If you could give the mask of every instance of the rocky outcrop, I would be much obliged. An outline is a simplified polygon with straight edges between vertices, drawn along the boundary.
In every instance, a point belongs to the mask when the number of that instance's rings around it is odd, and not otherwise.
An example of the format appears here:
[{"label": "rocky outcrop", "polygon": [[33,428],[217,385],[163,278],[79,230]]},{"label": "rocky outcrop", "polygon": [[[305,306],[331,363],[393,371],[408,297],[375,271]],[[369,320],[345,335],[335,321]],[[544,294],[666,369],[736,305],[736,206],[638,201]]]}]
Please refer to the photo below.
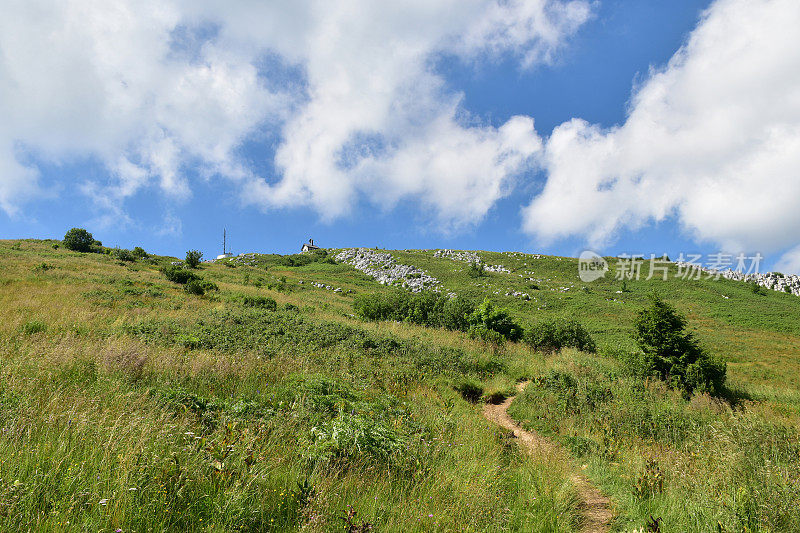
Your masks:
[{"label": "rocky outcrop", "polygon": [[777,272],[746,274],[742,272],[729,269],[721,271],[684,262],[676,261],[675,264],[689,272],[691,277],[693,272],[699,271],[704,274],[711,277],[718,276],[725,279],[750,283],[754,282],[760,286],[772,290],[789,293],[800,297],[800,276],[796,275],[791,275],[787,276]]},{"label": "rocky outcrop", "polygon": [[255,267],[258,266],[257,259],[258,254],[254,253],[244,253],[236,256],[225,257],[212,260],[215,262],[220,262],[227,263],[234,266],[239,265]]},{"label": "rocky outcrop", "polygon": [[401,286],[413,292],[418,292],[425,290],[439,291],[440,281],[415,266],[398,264],[391,254],[367,248],[343,249],[336,257],[337,261],[346,263],[363,272],[382,284]]},{"label": "rocky outcrop", "polygon": [[474,263],[483,264],[485,272],[504,273],[511,273],[509,269],[501,265],[492,265],[484,263],[478,254],[474,252],[464,251],[458,251],[447,249],[442,249],[435,252],[433,257],[440,258],[448,258],[456,261],[460,261],[470,263]]}]

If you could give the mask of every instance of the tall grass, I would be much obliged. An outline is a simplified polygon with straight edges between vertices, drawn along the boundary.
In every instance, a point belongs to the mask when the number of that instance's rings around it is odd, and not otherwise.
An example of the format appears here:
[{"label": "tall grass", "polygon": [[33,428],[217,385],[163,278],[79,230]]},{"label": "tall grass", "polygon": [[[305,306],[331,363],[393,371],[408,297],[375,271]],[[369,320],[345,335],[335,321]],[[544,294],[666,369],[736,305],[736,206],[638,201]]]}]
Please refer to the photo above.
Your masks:
[{"label": "tall grass", "polygon": [[319,306],[300,312],[316,300],[290,293],[268,293],[281,305],[250,306],[267,300],[251,287],[226,279],[227,271],[206,268],[203,275],[221,285],[220,298],[188,295],[159,276],[157,263],[130,270],[99,255],[78,259],[66,253],[51,259],[56,268],[27,275],[23,257],[14,257],[6,271],[17,279],[0,296],[4,318],[0,340],[0,530],[69,531],[343,531],[348,520],[388,531],[571,531],[576,523],[576,500],[566,469],[526,459],[505,433],[484,421],[478,408],[462,399],[452,386],[457,376],[468,375],[488,383],[502,383],[508,367],[525,372],[525,352],[484,353],[479,343],[437,331],[443,342],[428,343],[409,330],[388,331],[352,321]]},{"label": "tall grass", "polygon": [[[343,531],[348,524],[369,524],[380,531],[574,531],[579,507],[569,476],[578,467],[616,499],[620,513],[615,529],[640,529],[651,516],[662,519],[662,531],[798,531],[798,459],[800,316],[797,297],[776,293],[758,297],[731,282],[669,282],[661,287],[687,315],[701,342],[728,361],[730,389],[722,402],[700,394],[688,400],[658,384],[630,376],[613,355],[633,349],[630,325],[652,284],[631,282],[623,295],[612,279],[581,287],[570,259],[481,253],[485,262],[507,266],[513,273],[470,278],[466,266],[422,251],[393,252],[401,262],[420,266],[440,279],[445,290],[479,301],[488,294],[527,326],[578,319],[597,344],[599,355],[568,350],[548,355],[519,342],[493,348],[460,332],[405,322],[364,322],[352,316],[354,295],[391,292],[345,264],[288,262],[279,256],[258,256],[252,265],[203,264],[203,279],[218,285],[219,293],[192,296],[158,272],[174,258],[154,257],[121,262],[110,254],[75,254],[44,241],[0,241],[0,530],[195,531]],[[516,419],[560,441],[575,460],[526,458],[509,435],[482,419],[480,401],[501,401],[521,378],[533,381],[511,407]],[[457,388],[467,380],[481,389],[478,406],[464,399]],[[314,287],[312,281],[344,289],[339,293]],[[530,301],[507,295],[528,290]]]},{"label": "tall grass", "polygon": [[667,389],[661,382],[643,382],[618,368],[615,361],[594,358],[581,361],[581,356],[573,354],[555,360],[551,369],[534,379],[511,408],[512,415],[526,425],[555,437],[579,460],[590,465],[590,473],[624,505],[627,519],[632,526],[641,526],[651,515],[662,519],[662,527],[668,531],[800,531],[800,516],[796,511],[800,503],[800,440],[796,429],[766,416],[745,399],[732,408],[728,402],[699,393],[688,402],[678,393]]}]

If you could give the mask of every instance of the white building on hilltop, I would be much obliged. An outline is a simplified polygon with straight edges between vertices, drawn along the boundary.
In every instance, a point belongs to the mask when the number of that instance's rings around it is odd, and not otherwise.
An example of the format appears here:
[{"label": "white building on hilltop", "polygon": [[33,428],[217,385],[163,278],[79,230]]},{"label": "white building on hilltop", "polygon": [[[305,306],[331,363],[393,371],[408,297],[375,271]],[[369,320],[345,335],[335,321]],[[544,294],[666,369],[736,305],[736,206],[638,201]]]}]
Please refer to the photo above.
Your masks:
[{"label": "white building on hilltop", "polygon": [[301,248],[301,252],[306,252],[316,250],[320,247],[315,245],[313,239],[309,239],[309,243],[304,243]]}]

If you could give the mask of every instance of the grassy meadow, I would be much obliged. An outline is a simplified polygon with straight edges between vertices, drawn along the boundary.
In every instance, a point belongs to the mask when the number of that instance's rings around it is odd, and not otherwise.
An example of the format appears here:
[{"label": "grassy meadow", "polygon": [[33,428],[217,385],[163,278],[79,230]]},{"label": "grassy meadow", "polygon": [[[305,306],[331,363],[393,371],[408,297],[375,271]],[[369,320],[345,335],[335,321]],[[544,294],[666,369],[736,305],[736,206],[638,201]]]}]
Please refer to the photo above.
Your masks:
[{"label": "grassy meadow", "polygon": [[[596,355],[566,349],[554,354],[536,353],[520,342],[489,346],[462,333],[398,322],[366,322],[353,315],[354,295],[391,291],[347,265],[318,262],[293,267],[280,255],[264,255],[202,264],[196,273],[219,288],[202,296],[189,294],[158,271],[176,258],[156,257],[124,262],[113,254],[70,252],[54,241],[0,240],[0,531],[466,531],[577,531],[581,514],[571,473],[582,471],[616,503],[613,531],[643,531],[655,520],[660,531],[800,531],[800,298],[779,292],[754,293],[746,284],[722,280],[615,281],[611,276],[588,284],[578,280],[576,259],[481,251],[482,260],[512,271],[470,278],[467,263],[434,257],[432,251],[392,251],[398,262],[420,267],[441,281],[443,290],[478,300],[487,296],[507,309],[525,327],[547,319],[574,318],[586,327],[599,347]],[[627,371],[627,355],[637,349],[631,337],[632,322],[654,289],[684,314],[704,347],[728,363],[727,388],[719,398],[697,393],[688,399],[657,381],[641,380]],[[517,381],[531,382],[510,407],[513,418],[564,446],[568,458],[527,456],[510,435],[482,418],[481,401],[512,394]],[[478,385],[482,397],[473,403],[458,393],[466,382]],[[531,300],[505,294],[527,292]]]}]

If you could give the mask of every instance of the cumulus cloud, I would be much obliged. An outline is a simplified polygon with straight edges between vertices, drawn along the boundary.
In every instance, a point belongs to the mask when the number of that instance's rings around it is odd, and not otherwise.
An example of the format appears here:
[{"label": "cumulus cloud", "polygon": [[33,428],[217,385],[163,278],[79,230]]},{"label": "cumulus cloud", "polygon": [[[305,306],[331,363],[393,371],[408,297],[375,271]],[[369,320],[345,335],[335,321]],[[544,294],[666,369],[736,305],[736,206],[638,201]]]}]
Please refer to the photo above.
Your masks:
[{"label": "cumulus cloud", "polygon": [[775,266],[775,271],[786,273],[800,274],[800,245],[795,247],[784,253],[778,262]]},{"label": "cumulus cloud", "polygon": [[[472,60],[510,54],[526,67],[549,59],[590,16],[590,4],[583,0],[419,0],[391,2],[290,2],[182,0],[8,0],[0,23],[0,200],[0,207],[10,213],[38,190],[36,161],[63,162],[78,158],[97,160],[106,168],[108,178],[80,184],[104,208],[113,212],[145,187],[156,187],[177,201],[191,196],[191,176],[227,178],[241,189],[244,200],[265,207],[308,205],[329,218],[343,216],[362,198],[388,206],[403,198],[417,197],[444,223],[455,227],[479,220],[507,190],[513,177],[526,169],[541,145],[531,119],[516,117],[498,126],[478,122],[461,105],[461,95],[447,91],[434,66],[438,57],[451,56]],[[274,160],[275,176],[258,175],[238,154],[243,142],[268,135],[277,142]]]},{"label": "cumulus cloud", "polygon": [[673,216],[699,241],[715,242],[728,249],[775,252],[797,244],[800,215],[796,200],[800,199],[800,31],[800,3],[794,0],[717,0],[703,15],[697,27],[664,68],[654,69],[633,94],[626,122],[608,130],[576,118],[557,127],[547,141],[541,161],[548,177],[543,189],[523,210],[524,230],[545,241],[571,236],[582,236],[595,246],[614,238],[617,231]]}]

